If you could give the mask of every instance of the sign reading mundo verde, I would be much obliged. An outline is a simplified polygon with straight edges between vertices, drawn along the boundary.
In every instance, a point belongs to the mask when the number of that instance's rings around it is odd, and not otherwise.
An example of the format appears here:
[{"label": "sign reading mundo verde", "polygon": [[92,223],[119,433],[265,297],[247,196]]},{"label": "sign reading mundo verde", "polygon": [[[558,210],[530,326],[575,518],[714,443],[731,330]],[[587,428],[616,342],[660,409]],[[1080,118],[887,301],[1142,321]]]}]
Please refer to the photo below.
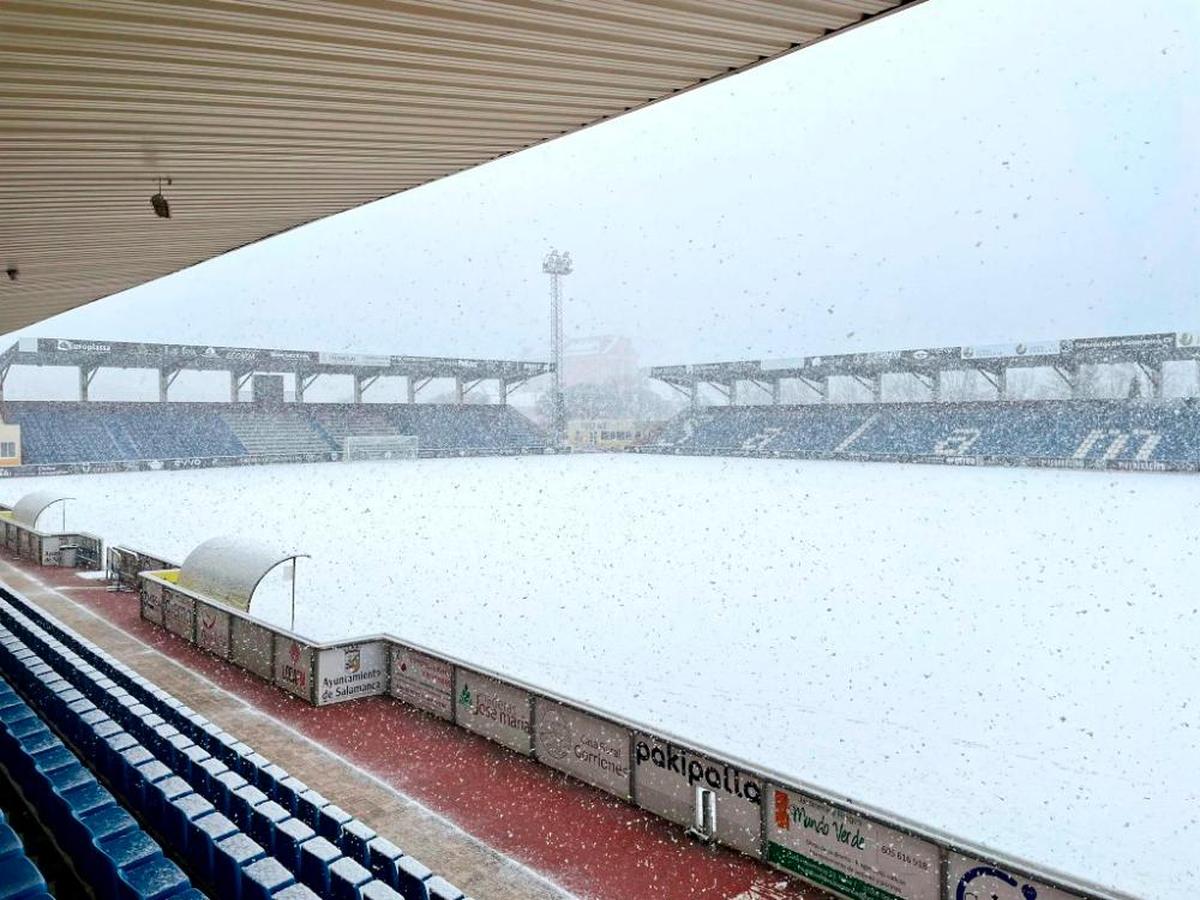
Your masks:
[{"label": "sign reading mundo verde", "polygon": [[794,872],[811,882],[857,900],[940,900],[939,852],[936,845],[855,815],[799,793],[771,786],[767,836],[764,855],[768,861]]},{"label": "sign reading mundo verde", "polygon": [[341,702],[359,697],[378,695],[387,692],[387,646],[380,640],[363,643],[341,646],[320,651],[317,660],[317,705]]},{"label": "sign reading mundo verde", "polygon": [[535,744],[539,761],[625,799],[630,798],[630,731],[618,725],[542,698],[538,703],[538,713],[535,724]]},{"label": "sign reading mundo verde", "polygon": [[455,667],[455,700],[456,720],[459,725],[491,739],[520,753],[529,754],[532,749],[532,697],[528,692],[467,669]]},{"label": "sign reading mundo verde", "polygon": [[1082,900],[1080,896],[1047,886],[1039,882],[1028,879],[1003,867],[971,858],[955,852],[949,852],[947,859],[947,897],[951,900],[1052,900]]},{"label": "sign reading mundo verde", "polygon": [[228,612],[204,603],[196,602],[196,642],[199,647],[223,658],[228,658],[230,647],[230,616]]},{"label": "sign reading mundo verde", "polygon": [[453,682],[453,667],[449,662],[397,644],[392,644],[391,693],[397,699],[451,721],[454,717]]}]

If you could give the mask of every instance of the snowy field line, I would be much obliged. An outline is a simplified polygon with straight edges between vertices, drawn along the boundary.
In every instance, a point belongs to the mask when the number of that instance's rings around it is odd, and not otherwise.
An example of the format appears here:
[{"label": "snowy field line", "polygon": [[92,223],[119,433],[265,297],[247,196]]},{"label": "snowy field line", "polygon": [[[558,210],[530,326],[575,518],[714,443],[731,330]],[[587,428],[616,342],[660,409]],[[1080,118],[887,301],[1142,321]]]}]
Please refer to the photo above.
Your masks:
[{"label": "snowy field line", "polygon": [[[67,525],[176,560],[214,534],[246,534],[314,555],[299,567],[297,631],[320,640],[389,632],[687,737],[1002,851],[1151,898],[1190,897],[1199,879],[1200,731],[1195,693],[1200,677],[1200,535],[1188,522],[1200,499],[1200,477],[739,459],[588,456],[311,465],[24,480],[3,485],[5,503],[42,486],[73,494]],[[278,581],[261,589],[253,613],[286,627],[289,587]]]}]

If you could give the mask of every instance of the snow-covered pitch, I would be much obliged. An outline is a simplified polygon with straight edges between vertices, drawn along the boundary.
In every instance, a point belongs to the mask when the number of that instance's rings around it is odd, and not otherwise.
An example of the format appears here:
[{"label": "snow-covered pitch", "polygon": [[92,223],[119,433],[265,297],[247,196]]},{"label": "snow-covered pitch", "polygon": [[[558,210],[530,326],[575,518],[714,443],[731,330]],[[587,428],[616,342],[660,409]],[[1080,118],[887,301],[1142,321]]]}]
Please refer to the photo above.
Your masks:
[{"label": "snow-covered pitch", "polygon": [[[38,486],[73,494],[68,525],[176,560],[209,536],[239,532],[313,554],[299,565],[297,631],[320,639],[386,631],[747,758],[856,799],[1016,855],[1148,897],[1190,897],[1200,880],[1200,596],[1200,477],[740,459],[586,456],[313,465],[14,480],[0,486],[8,503]],[[286,590],[256,599],[256,615],[287,625]]]}]

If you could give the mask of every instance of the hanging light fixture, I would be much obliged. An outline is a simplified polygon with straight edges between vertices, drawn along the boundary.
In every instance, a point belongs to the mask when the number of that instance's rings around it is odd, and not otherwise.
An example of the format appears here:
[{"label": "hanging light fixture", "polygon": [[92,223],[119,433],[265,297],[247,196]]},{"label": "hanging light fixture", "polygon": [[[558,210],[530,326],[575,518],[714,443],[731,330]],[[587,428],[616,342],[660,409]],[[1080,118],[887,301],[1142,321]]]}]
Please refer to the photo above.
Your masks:
[{"label": "hanging light fixture", "polygon": [[[162,178],[158,178],[158,192],[151,196],[150,201],[155,215],[161,218],[170,218],[170,207],[168,201],[161,192]],[[168,176],[167,181],[168,186],[172,184],[172,180]]]}]

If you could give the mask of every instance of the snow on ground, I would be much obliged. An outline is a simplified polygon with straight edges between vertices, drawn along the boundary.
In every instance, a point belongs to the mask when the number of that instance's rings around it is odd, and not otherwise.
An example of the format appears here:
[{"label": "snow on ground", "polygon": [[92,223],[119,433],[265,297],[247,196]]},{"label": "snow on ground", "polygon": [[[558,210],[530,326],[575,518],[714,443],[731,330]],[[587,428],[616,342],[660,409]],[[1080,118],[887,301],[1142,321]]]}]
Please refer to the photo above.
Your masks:
[{"label": "snow on ground", "polygon": [[[1200,721],[1197,716],[1200,560],[1200,477],[932,467],[881,464],[616,456],[579,456],[292,466],[15,480],[0,486],[7,503],[38,487],[53,487],[75,496],[67,524],[177,560],[209,536],[238,532],[312,553],[299,570],[297,631],[322,639],[382,631],[432,646],[1001,850],[1152,898],[1190,897],[1200,877]],[[286,626],[287,604],[278,590],[254,612]]]}]

